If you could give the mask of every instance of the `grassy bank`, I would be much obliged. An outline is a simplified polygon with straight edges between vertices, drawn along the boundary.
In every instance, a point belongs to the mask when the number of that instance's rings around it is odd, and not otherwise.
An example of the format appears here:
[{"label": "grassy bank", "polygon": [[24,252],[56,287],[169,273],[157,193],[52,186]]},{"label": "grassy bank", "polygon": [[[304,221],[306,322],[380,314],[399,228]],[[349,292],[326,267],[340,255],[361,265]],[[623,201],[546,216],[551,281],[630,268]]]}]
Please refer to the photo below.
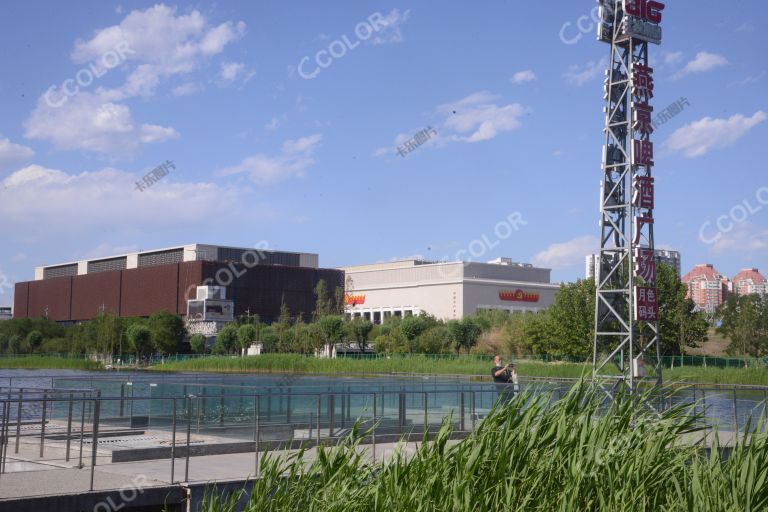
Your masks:
[{"label": "grassy bank", "polygon": [[[489,375],[492,364],[490,361],[471,357],[456,359],[437,359],[419,355],[407,356],[394,356],[389,359],[347,359],[343,358],[326,359],[289,354],[266,354],[254,357],[205,357],[153,366],[152,370],[169,371],[245,372],[288,372],[311,373],[399,373],[432,374]],[[543,377],[562,377],[577,378],[591,369],[587,365],[568,363],[547,363],[527,361],[518,361],[518,370],[521,375],[533,375]]]},{"label": "grassy bank", "polygon": [[[257,372],[352,374],[357,373],[393,373],[446,375],[450,374],[465,375],[489,375],[492,364],[488,361],[472,357],[453,359],[437,359],[419,355],[407,356],[394,356],[389,359],[325,359],[289,354],[267,354],[254,357],[204,357],[152,366],[151,370],[170,371],[230,372],[236,373]],[[727,369],[692,367],[665,370],[665,382],[692,382],[725,384],[768,385],[768,369]],[[550,378],[577,378],[590,375],[591,368],[588,364],[528,361],[518,361],[518,372],[523,377],[528,376]]]},{"label": "grassy bank", "polygon": [[679,443],[686,434],[697,432],[696,421],[684,408],[673,408],[658,415],[635,406],[632,400],[619,396],[604,414],[597,414],[604,397],[600,393],[591,395],[585,386],[576,386],[569,395],[550,407],[547,396],[533,397],[521,394],[509,404],[491,413],[465,441],[452,445],[447,442],[451,428],[446,424],[433,443],[424,443],[410,459],[396,454],[386,462],[372,461],[360,453],[354,433],[343,446],[323,450],[311,463],[305,462],[303,454],[282,458],[266,455],[262,463],[261,478],[254,480],[247,507],[236,506],[237,495],[220,495],[211,490],[202,508],[219,512],[256,511],[372,512],[501,511],[606,510],[663,511],[768,510],[768,435],[764,431],[741,441],[728,456],[715,449],[710,456],[692,443]]},{"label": "grassy bank", "polygon": [[103,364],[94,361],[83,359],[67,358],[44,356],[26,356],[24,357],[8,357],[0,358],[0,369],[63,369],[86,370],[104,370]]},{"label": "grassy bank", "polygon": [[768,369],[764,368],[732,369],[707,368],[697,367],[687,367],[670,369],[664,371],[664,380],[668,382],[674,382],[678,381],[687,382],[695,382],[721,384],[735,384],[768,386]]}]

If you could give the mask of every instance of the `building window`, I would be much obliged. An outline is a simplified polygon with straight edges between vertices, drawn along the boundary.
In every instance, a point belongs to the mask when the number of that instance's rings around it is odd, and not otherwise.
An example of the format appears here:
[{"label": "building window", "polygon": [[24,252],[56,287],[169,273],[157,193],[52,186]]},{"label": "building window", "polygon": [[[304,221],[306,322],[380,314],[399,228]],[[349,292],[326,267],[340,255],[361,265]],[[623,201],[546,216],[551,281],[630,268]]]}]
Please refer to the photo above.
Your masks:
[{"label": "building window", "polygon": [[381,312],[374,312],[373,315],[373,323],[379,325],[377,324],[381,324]]},{"label": "building window", "polygon": [[127,267],[127,257],[121,257],[119,258],[114,258],[88,262],[87,274],[102,272],[120,270],[125,270]]},{"label": "building window", "polygon": [[150,253],[140,254],[138,256],[138,267],[144,267],[171,264],[182,263],[184,251],[181,247],[180,249],[175,249]]},{"label": "building window", "polygon": [[78,273],[78,266],[75,262],[75,264],[65,265],[53,267],[44,268],[43,273],[43,279],[47,279],[59,277],[72,276],[76,276]]}]

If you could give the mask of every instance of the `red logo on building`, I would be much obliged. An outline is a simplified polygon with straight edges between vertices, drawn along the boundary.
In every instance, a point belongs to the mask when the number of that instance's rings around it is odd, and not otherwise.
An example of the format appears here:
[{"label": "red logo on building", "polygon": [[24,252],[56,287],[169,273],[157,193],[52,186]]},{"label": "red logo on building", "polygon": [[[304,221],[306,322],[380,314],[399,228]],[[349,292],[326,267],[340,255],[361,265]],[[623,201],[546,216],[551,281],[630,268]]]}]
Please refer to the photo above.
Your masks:
[{"label": "red logo on building", "polygon": [[629,15],[635,16],[656,24],[661,23],[662,17],[661,11],[665,9],[665,4],[654,0],[625,0],[625,12]]},{"label": "red logo on building", "polygon": [[353,295],[345,294],[344,301],[345,305],[349,305],[353,306],[357,305],[361,305],[365,303],[365,295]]},{"label": "red logo on building", "polygon": [[518,289],[514,291],[504,291],[506,290],[499,291],[499,296],[500,300],[506,301],[527,302],[538,302],[540,297],[539,294],[526,292],[521,289]]}]

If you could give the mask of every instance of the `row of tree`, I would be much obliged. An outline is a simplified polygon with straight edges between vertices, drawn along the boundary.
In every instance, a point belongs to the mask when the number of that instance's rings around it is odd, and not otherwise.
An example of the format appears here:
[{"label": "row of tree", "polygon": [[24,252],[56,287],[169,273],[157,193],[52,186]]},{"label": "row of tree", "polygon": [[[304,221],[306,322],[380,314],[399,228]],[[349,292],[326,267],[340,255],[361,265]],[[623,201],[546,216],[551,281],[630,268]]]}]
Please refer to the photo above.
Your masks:
[{"label": "row of tree", "polygon": [[726,351],[732,354],[743,354],[755,357],[765,357],[768,353],[768,297],[757,295],[737,296],[732,294],[719,309],[717,314],[720,324],[717,329],[719,333],[728,337],[731,341]]},{"label": "row of tree", "polygon": [[[115,354],[130,352],[142,356],[154,353],[168,354],[191,351],[199,353],[240,354],[254,342],[261,343],[263,352],[312,354],[328,345],[345,341],[358,343],[362,349],[372,345],[380,353],[494,353],[537,354],[558,357],[586,358],[593,352],[595,285],[591,279],[561,286],[551,307],[545,311],[524,313],[486,312],[459,320],[442,321],[428,315],[389,318],[380,326],[361,318],[345,319],[342,314],[343,294],[337,290],[331,295],[322,280],[315,289],[316,303],[311,321],[305,322],[302,314],[294,315],[284,304],[277,320],[270,324],[262,323],[257,316],[240,317],[220,331],[212,347],[206,347],[206,337],[197,334],[188,339],[182,318],[167,312],[160,312],[147,319],[100,315],[88,322],[66,327],[44,319],[18,319],[0,323],[0,350],[13,353],[32,352],[57,352]],[[672,268],[662,264],[658,268],[657,282],[660,306],[662,355],[680,355],[686,347],[696,346],[706,340],[708,325],[703,314],[695,312],[693,302],[686,298],[686,288]],[[723,332],[732,337],[734,348],[753,354],[766,354],[766,325],[768,315],[766,302],[750,298],[729,300],[723,310]]]}]

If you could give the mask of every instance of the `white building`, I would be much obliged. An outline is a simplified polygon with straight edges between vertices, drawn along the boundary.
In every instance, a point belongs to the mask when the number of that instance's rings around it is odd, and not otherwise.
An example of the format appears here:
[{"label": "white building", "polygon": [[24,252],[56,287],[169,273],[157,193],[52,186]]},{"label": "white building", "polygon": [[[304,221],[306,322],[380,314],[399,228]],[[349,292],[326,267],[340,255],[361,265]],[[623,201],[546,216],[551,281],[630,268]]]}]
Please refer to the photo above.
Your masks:
[{"label": "white building", "polygon": [[[681,277],[681,257],[680,252],[676,251],[656,249],[655,252],[655,258],[657,263],[663,263],[671,267],[676,270],[678,277]],[[599,258],[599,254],[586,255],[585,262],[585,279],[594,279],[595,275],[595,271]]]},{"label": "white building", "polygon": [[11,307],[0,307],[0,321],[5,320],[9,320],[13,318],[12,309]]},{"label": "white building", "polygon": [[559,286],[550,283],[550,269],[536,268],[529,264],[516,263],[505,257],[487,263],[465,262],[435,262],[411,260],[345,267],[346,281],[345,312],[352,317],[362,317],[379,324],[390,316],[406,316],[427,313],[441,319],[459,319],[483,310],[524,311],[537,311],[545,309],[553,303],[555,294]]}]

